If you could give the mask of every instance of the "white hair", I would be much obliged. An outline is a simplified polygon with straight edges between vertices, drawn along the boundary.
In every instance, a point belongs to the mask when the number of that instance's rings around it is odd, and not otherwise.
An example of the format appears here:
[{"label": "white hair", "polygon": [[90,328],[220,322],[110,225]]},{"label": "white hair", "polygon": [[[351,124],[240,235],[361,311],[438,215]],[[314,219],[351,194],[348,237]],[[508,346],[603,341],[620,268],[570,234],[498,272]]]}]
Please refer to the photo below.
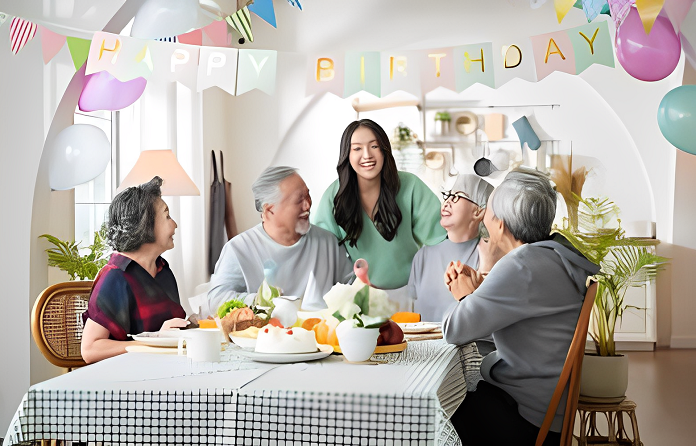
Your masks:
[{"label": "white hair", "polygon": [[258,212],[263,212],[263,206],[266,204],[276,204],[282,198],[280,188],[280,183],[285,179],[294,174],[297,174],[297,169],[286,166],[273,166],[265,169],[252,185],[252,191],[255,202],[255,207]]},{"label": "white hair", "polygon": [[516,239],[526,243],[531,243],[547,239],[550,234],[556,211],[557,196],[554,188],[548,178],[543,174],[535,170],[526,168],[519,168],[510,172],[495,190],[492,196],[490,209],[496,218],[502,220],[507,228]]}]

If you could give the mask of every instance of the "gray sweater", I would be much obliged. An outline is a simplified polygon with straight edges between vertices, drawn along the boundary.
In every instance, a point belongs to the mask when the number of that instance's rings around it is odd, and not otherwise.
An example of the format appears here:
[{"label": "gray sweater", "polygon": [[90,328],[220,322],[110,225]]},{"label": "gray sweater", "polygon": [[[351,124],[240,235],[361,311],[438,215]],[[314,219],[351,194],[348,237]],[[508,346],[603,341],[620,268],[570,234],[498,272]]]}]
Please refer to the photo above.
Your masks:
[{"label": "gray sweater", "polygon": [[[495,265],[479,288],[459,302],[452,305],[443,320],[443,330],[446,341],[453,344],[464,344],[489,334],[493,335],[497,350],[486,356],[481,367],[482,375],[486,381],[501,388],[517,401],[520,415],[536,426],[541,426],[548,405],[560,375],[575,329],[586,290],[587,277],[596,273],[600,268],[586,259],[561,236],[557,235],[552,240],[523,245],[510,252]],[[550,429],[560,433],[565,405],[562,400]]]}]

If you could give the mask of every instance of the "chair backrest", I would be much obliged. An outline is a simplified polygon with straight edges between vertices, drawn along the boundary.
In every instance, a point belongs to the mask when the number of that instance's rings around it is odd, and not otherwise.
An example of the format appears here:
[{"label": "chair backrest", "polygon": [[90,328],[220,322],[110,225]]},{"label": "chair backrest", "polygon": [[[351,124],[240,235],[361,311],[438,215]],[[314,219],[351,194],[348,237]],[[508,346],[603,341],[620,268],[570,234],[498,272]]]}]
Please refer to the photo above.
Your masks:
[{"label": "chair backrest", "polygon": [[57,366],[70,369],[86,365],[81,355],[81,342],[83,327],[82,315],[87,308],[93,281],[71,281],[56,284],[48,287],[37,297],[32,311],[31,322],[32,335],[39,349],[49,362]]},{"label": "chair backrest", "polygon": [[597,283],[592,283],[586,293],[572,341],[558,382],[550,402],[536,441],[536,446],[542,446],[547,435],[564,391],[568,388],[568,393],[561,435],[560,446],[571,446],[575,416],[578,404],[580,384],[580,377],[585,348],[589,322],[596,295]]}]

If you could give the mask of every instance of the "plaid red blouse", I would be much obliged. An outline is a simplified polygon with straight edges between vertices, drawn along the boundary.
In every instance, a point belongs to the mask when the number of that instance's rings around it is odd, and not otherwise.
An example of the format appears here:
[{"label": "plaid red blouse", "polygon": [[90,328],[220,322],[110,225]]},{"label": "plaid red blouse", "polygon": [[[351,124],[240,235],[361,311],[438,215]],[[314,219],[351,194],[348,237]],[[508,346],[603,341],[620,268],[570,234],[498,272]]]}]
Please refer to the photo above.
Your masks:
[{"label": "plaid red blouse", "polygon": [[160,256],[157,260],[157,272],[154,278],[135,261],[119,253],[113,253],[108,263],[100,271],[94,281],[87,310],[83,315],[84,322],[88,318],[109,330],[111,339],[120,340],[128,340],[127,334],[136,334],[147,331],[158,331],[164,321],[174,318],[185,318],[185,312],[180,303],[176,280],[166,261]]}]

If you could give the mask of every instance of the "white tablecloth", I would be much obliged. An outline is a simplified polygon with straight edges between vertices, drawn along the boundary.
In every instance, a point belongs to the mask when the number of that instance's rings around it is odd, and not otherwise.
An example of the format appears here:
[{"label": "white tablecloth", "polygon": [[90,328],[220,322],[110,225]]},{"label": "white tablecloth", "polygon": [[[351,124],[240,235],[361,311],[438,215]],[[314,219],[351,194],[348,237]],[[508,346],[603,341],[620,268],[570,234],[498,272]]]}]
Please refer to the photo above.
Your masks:
[{"label": "white tablecloth", "polygon": [[339,444],[402,445],[458,444],[458,439],[448,420],[466,395],[467,385],[477,382],[480,358],[474,344],[456,348],[440,340],[410,342],[406,351],[397,354],[375,355],[373,359],[383,362],[378,365],[347,364],[339,354],[318,361],[283,365],[258,363],[236,354],[233,346],[226,347],[221,363],[193,363],[182,356],[141,353],[129,353],[88,366],[31,387],[23,399],[6,435],[5,446],[25,440],[48,439],[130,445],[162,444],[319,445]]}]

